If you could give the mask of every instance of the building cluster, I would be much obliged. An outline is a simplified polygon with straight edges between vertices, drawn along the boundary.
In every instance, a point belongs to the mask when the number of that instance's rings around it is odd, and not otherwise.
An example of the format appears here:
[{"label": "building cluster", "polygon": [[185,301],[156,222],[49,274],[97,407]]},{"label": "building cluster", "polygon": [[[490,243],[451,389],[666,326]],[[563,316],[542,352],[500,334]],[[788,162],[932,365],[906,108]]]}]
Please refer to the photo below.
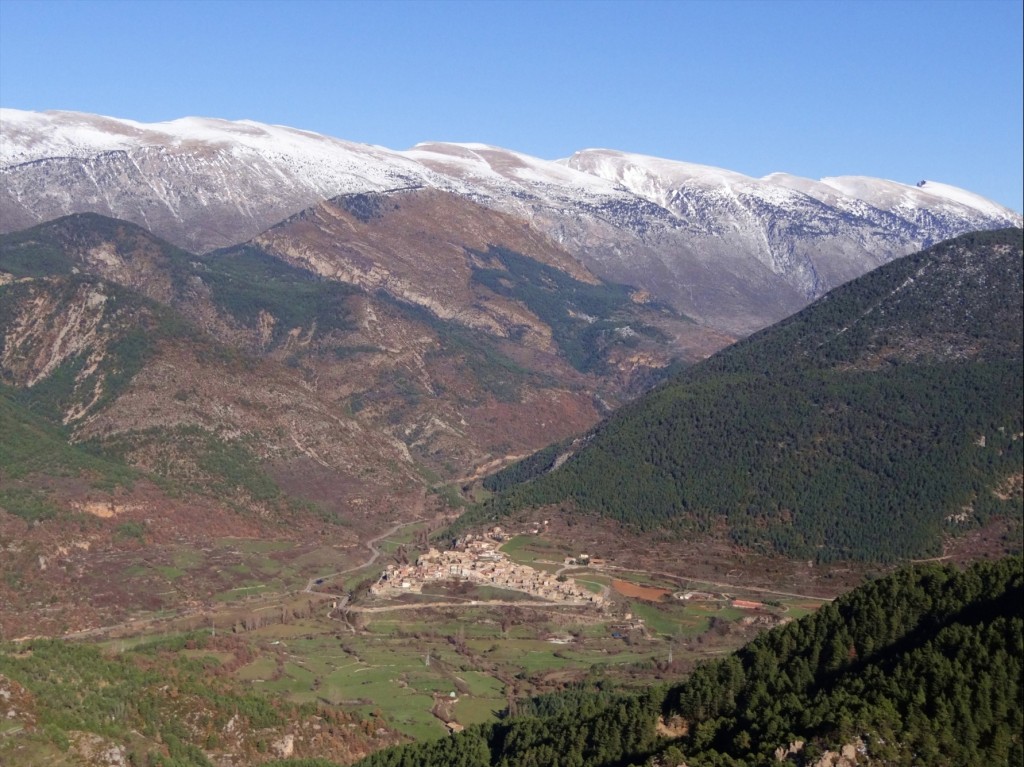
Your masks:
[{"label": "building cluster", "polygon": [[672,595],[675,599],[687,601],[720,601],[724,599],[723,596],[708,592],[689,590],[691,591],[677,592]]},{"label": "building cluster", "polygon": [[425,584],[439,582],[462,581],[522,592],[548,600],[599,604],[604,601],[600,595],[592,593],[568,578],[559,579],[547,572],[512,562],[497,546],[493,540],[476,539],[464,542],[463,547],[443,552],[432,548],[418,558],[415,564],[388,566],[370,590],[372,594],[379,596],[421,592]]}]

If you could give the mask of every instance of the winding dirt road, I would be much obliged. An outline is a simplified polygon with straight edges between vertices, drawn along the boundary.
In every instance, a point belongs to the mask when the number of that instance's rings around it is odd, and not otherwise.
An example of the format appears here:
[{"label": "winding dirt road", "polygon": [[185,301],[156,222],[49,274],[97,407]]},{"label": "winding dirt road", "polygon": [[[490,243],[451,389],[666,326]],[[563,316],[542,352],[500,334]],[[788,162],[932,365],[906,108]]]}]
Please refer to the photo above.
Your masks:
[{"label": "winding dirt road", "polygon": [[314,586],[331,579],[367,568],[375,564],[383,552],[377,547],[378,543],[393,535],[400,529],[422,522],[422,518],[416,518],[410,521],[397,524],[383,533],[367,541],[365,545],[371,552],[370,558],[364,562],[344,570],[321,576],[310,578],[303,590],[304,593],[319,594],[333,596],[338,596],[333,593],[316,590]]}]

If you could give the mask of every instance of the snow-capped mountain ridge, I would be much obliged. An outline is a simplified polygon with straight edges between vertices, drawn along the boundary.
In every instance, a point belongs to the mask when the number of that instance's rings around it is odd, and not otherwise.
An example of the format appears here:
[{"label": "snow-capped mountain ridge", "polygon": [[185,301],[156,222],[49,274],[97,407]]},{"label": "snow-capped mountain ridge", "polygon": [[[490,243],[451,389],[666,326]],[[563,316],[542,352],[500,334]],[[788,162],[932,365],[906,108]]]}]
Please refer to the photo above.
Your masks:
[{"label": "snow-capped mountain ridge", "polygon": [[792,202],[796,195],[807,195],[827,204],[855,209],[857,201],[890,213],[894,209],[934,208],[946,205],[970,209],[982,215],[1020,222],[1020,215],[981,196],[953,186],[925,180],[915,185],[863,176],[826,177],[817,181],[779,172],[757,178],[717,167],[604,149],[587,149],[559,162],[567,166],[620,184],[634,193],[671,209],[671,192],[682,188],[723,189],[732,194],[749,193],[777,205]]},{"label": "snow-capped mountain ridge", "polygon": [[730,331],[747,332],[796,310],[825,291],[888,260],[965,231],[1022,225],[1022,216],[970,192],[930,181],[918,186],[852,175],[814,180],[777,172],[759,179],[724,169],[604,149],[588,149],[552,162],[487,144],[427,142],[399,151],[256,122],[192,117],[152,124],[70,112],[33,113],[0,108],[0,230],[11,231],[73,212],[95,212],[133,221],[190,250],[206,251],[247,240],[287,217],[330,197],[416,186],[438,189],[508,213],[561,244],[600,276],[638,286],[692,316]]},{"label": "snow-capped mountain ridge", "polygon": [[[160,146],[170,149],[188,149],[191,142],[213,146],[225,145],[242,154],[248,149],[281,159],[301,159],[307,167],[334,165],[349,153],[348,168],[358,167],[351,157],[363,158],[368,169],[382,163],[402,168],[411,176],[430,176],[430,164],[487,165],[499,176],[528,183],[557,183],[609,194],[624,189],[671,209],[668,191],[681,186],[753,190],[766,197],[785,189],[802,193],[833,205],[838,199],[825,200],[819,186],[826,186],[842,195],[880,208],[932,207],[942,201],[969,208],[988,216],[1020,220],[1021,215],[969,191],[931,180],[915,185],[861,176],[827,177],[817,181],[778,172],[757,178],[722,168],[607,149],[584,149],[567,158],[549,161],[484,143],[421,142],[405,152],[348,141],[305,130],[247,120],[230,121],[218,118],[186,117],[153,124],[74,112],[55,111],[38,113],[0,107],[0,170],[42,159],[69,157],[86,159],[111,151]],[[366,183],[373,183],[375,174],[365,173]],[[434,185],[444,186],[447,179],[434,179]],[[594,177],[612,184],[594,183]]]}]

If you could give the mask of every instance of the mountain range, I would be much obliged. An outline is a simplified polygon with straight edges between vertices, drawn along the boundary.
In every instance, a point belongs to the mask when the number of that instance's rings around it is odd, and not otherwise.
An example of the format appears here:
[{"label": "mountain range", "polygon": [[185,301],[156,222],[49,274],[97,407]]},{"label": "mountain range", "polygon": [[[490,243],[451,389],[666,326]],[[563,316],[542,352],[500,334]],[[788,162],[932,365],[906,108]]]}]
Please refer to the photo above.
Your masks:
[{"label": "mountain range", "polygon": [[451,206],[471,203],[496,210],[556,243],[597,276],[645,291],[682,314],[726,333],[743,335],[787,316],[834,287],[894,258],[967,231],[1021,225],[1021,215],[966,191],[927,180],[914,185],[856,176],[811,180],[780,173],[757,179],[723,169],[602,149],[585,149],[563,160],[547,161],[506,149],[476,144],[424,143],[404,152],[353,143],[304,131],[252,122],[189,118],[154,124],[69,112],[33,113],[0,109],[0,230],[10,232],[71,213],[93,212],[134,222],[186,250],[204,252],[248,241],[284,219],[334,196],[419,188],[444,192],[436,223],[440,229],[451,220]]},{"label": "mountain range", "polygon": [[[642,559],[659,547],[674,561],[679,541],[740,554],[817,579],[886,569],[872,563],[941,557],[968,533],[1004,536],[992,550],[1018,550],[1024,507],[1024,248],[1021,216],[963,190],[928,181],[914,186],[854,176],[813,181],[777,173],[758,180],[731,171],[596,148],[553,162],[479,144],[428,143],[400,152],[257,123],[191,118],[153,125],[71,112],[31,113],[0,109],[0,640],[19,636],[0,655],[0,751],[31,763],[241,764],[298,754],[292,765],[350,761],[402,739],[373,706],[411,683],[379,654],[390,636],[418,643],[419,631],[324,620],[327,603],[357,604],[387,555],[399,560],[462,528],[507,514],[538,522],[534,537],[576,545],[581,526],[600,533],[615,575],[628,572],[614,545]],[[607,647],[649,631],[619,633],[635,608],[655,626],[664,607],[690,612],[691,604],[617,602],[608,637],[590,620],[554,658],[568,660],[593,633],[601,647],[594,673],[560,695],[516,700],[519,676],[500,679],[510,705],[496,722],[466,680],[482,676],[446,650],[433,658],[447,676],[425,701],[439,711],[450,680],[478,710],[464,733],[373,755],[365,764],[725,765],[791,763],[976,763],[1020,760],[1020,557],[958,571],[932,565],[877,580],[669,686],[626,695],[598,670],[619,665]],[[304,667],[300,649],[370,669],[349,634],[372,642],[372,666],[395,685],[352,699],[319,689],[335,666]],[[187,630],[126,651],[37,638],[121,636]],[[668,663],[641,651],[637,679],[671,678],[677,634],[667,635]],[[773,619],[763,603],[733,600],[732,611],[749,630]],[[459,608],[511,635],[487,601],[459,595]],[[726,622],[709,613],[695,648]],[[763,593],[819,602],[804,588]],[[244,692],[267,681],[280,700]],[[273,618],[281,633],[245,637]],[[473,497],[488,499],[444,531]],[[467,650],[462,626],[448,644]],[[320,645],[307,632],[326,624]],[[714,588],[737,585],[728,571]]]},{"label": "mountain range", "polygon": [[[464,485],[550,444],[563,445],[680,367],[692,365],[839,282],[952,232],[1018,222],[1021,217],[963,191],[931,183],[916,187],[856,177],[815,182],[778,175],[756,180],[723,170],[592,149],[555,163],[480,145],[424,144],[399,153],[279,127],[192,118],[153,126],[87,115],[0,111],[0,211],[4,228],[32,224],[0,238],[0,416],[5,434],[0,498],[6,596],[14,606],[45,602],[58,593],[98,592],[90,578],[105,579],[88,547],[118,556],[138,543],[190,545],[218,530],[264,535],[333,536],[355,543],[362,531],[464,503],[445,484]],[[934,518],[882,551],[845,526],[840,532],[776,526],[775,514],[793,515],[790,500],[765,497],[763,509],[744,499],[735,540],[791,554],[890,558],[935,550]],[[749,425],[713,421],[716,427],[692,440],[695,466],[719,461],[718,443]],[[150,603],[151,583],[130,596],[85,600],[94,620]],[[719,394],[748,392],[747,408],[765,413],[760,384],[716,385],[717,411],[742,409]],[[990,293],[1020,283],[1001,254],[982,272]],[[783,382],[797,352],[780,342],[760,364]],[[636,497],[653,525],[680,505]],[[715,515],[703,504],[689,519],[706,528]],[[884,344],[872,352],[879,368],[892,364]],[[609,432],[638,410],[629,408],[597,433]],[[981,522],[992,514],[984,502],[967,516]],[[500,490],[520,467],[487,482]],[[740,480],[725,483],[740,495],[754,491]],[[977,318],[992,308],[981,299],[970,304]],[[956,287],[971,274],[942,273]],[[820,438],[798,431],[775,440]]]}]

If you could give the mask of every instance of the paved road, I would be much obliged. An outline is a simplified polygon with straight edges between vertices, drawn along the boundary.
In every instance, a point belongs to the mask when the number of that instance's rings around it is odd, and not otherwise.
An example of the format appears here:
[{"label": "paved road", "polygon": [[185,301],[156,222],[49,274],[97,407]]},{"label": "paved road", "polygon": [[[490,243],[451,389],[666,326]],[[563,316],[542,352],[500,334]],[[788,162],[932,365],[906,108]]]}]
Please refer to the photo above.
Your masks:
[{"label": "paved road", "polygon": [[737,583],[727,583],[711,581],[701,578],[659,571],[651,571],[607,565],[602,565],[600,569],[594,568],[598,573],[607,570],[665,576],[678,580],[690,581],[701,584],[716,586],[724,589],[735,590],[813,600],[825,603],[832,602],[834,598],[829,598],[749,586],[745,586]]},{"label": "paved road", "polygon": [[378,613],[402,610],[409,610],[431,608],[459,608],[480,607],[511,606],[527,608],[576,607],[584,607],[593,606],[592,602],[547,601],[503,600],[469,600],[464,602],[446,602],[412,603],[372,607],[361,607],[357,606],[349,607],[347,611],[354,613]]}]

